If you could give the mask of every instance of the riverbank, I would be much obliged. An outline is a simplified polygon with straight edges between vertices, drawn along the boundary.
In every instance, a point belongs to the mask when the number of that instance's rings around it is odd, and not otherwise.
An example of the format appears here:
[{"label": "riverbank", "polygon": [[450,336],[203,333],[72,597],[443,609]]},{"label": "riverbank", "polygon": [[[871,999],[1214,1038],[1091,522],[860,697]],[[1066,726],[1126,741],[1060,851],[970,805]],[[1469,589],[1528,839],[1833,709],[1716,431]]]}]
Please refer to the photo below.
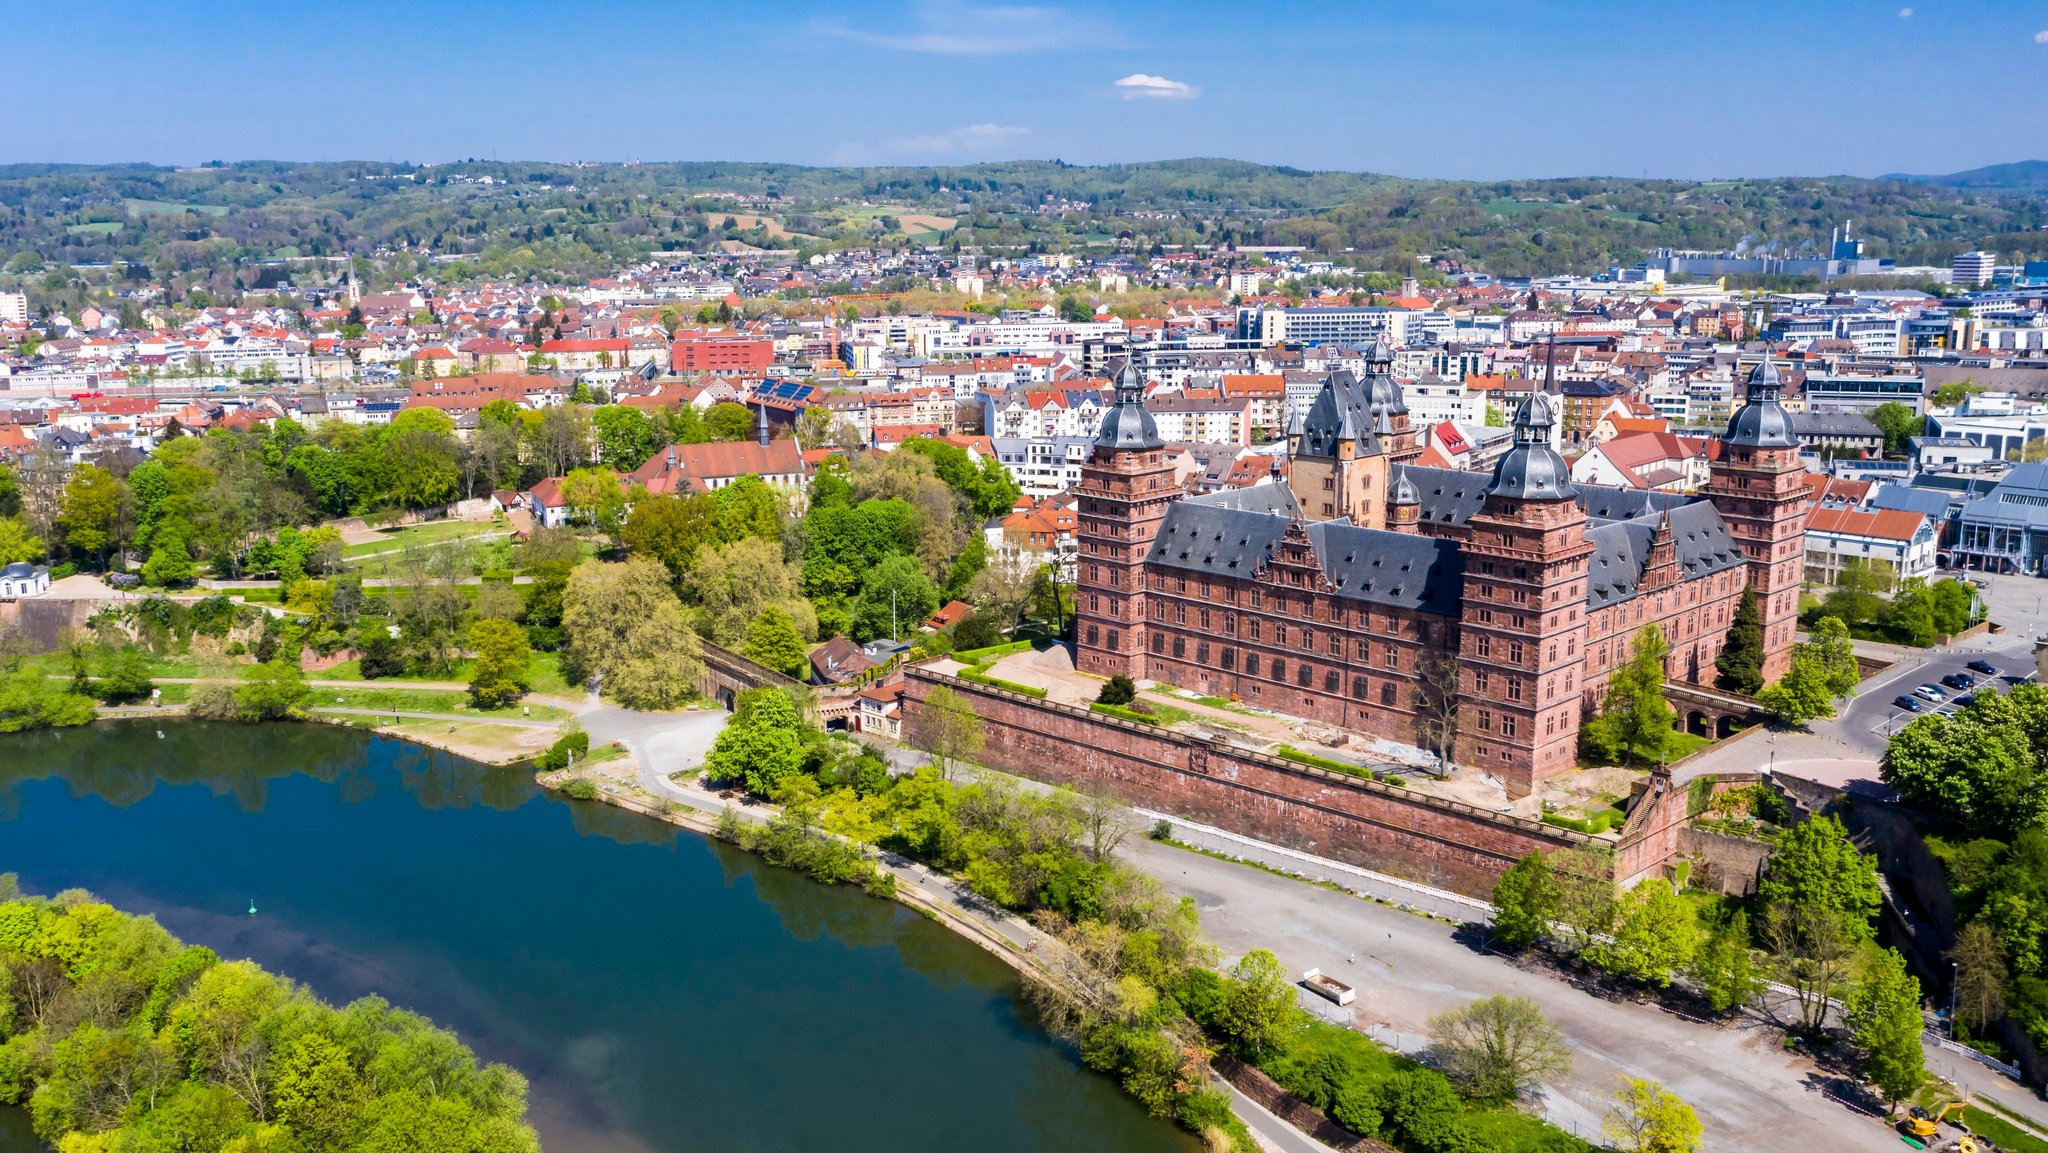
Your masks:
[{"label": "riverbank", "polygon": [[[318,707],[305,710],[303,721],[353,728],[399,738],[460,756],[498,769],[534,760],[561,734],[564,720],[532,721],[441,713],[412,712],[343,707]],[[101,706],[95,710],[94,720],[187,719],[190,707],[183,703],[155,705]]]}]

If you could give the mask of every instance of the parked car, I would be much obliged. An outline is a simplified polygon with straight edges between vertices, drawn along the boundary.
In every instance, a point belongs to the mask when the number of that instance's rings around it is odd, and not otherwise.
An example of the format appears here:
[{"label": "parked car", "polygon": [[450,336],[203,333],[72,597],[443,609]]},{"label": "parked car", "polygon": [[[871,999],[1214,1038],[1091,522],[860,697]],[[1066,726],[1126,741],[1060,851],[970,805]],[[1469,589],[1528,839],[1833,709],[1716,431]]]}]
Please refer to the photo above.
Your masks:
[{"label": "parked car", "polygon": [[1976,693],[1966,693],[1954,699],[1952,703],[1958,708],[1963,708],[1973,704],[1976,699]]},{"label": "parked car", "polygon": [[1897,707],[1909,712],[1919,713],[1925,708],[1924,703],[1918,698],[1907,695],[1902,695],[1894,699],[1893,704]]},{"label": "parked car", "polygon": [[1944,702],[1947,698],[1947,694],[1937,685],[1930,683],[1924,684],[1913,690],[1913,694],[1929,702],[1936,703]]},{"label": "parked car", "polygon": [[1974,679],[1970,674],[1960,672],[1941,677],[1941,684],[1957,690],[1967,690],[1974,684]]},{"label": "parked car", "polygon": [[1997,676],[2000,671],[1996,666],[1983,659],[1969,661],[1966,667],[1971,670],[1986,676]]}]

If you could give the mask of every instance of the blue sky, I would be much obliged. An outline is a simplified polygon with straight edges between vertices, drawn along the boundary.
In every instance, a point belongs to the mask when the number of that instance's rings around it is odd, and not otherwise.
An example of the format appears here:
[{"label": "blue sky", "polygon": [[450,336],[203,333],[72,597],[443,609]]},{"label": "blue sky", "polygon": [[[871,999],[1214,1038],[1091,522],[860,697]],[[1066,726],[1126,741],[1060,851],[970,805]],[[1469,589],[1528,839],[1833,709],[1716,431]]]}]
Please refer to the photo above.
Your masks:
[{"label": "blue sky", "polygon": [[1688,177],[1947,171],[2048,154],[2048,0],[1869,2],[1854,0],[1563,1],[1193,0],[1070,3],[1065,0],[696,3],[650,0],[356,0],[107,0],[89,8],[17,0],[8,21],[14,51],[0,77],[0,161],[315,159],[773,160],[815,164],[965,162],[1030,156],[1084,163],[1217,155],[1294,166],[1478,179],[1596,174]]}]

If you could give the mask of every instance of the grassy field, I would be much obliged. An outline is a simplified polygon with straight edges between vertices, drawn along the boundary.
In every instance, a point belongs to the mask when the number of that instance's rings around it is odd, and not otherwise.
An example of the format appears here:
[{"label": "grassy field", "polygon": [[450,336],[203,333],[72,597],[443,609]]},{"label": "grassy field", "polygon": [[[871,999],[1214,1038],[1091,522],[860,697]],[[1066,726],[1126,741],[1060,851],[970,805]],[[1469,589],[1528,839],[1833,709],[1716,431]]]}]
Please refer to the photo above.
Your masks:
[{"label": "grassy field", "polygon": [[377,724],[374,717],[346,718],[352,723],[366,721],[371,723],[360,727],[371,727],[429,744],[455,746],[465,755],[502,760],[517,757],[536,757],[545,749],[550,735],[546,730],[536,730],[482,721],[453,722],[430,720],[410,720],[395,724]]},{"label": "grassy field", "polygon": [[377,530],[376,540],[344,545],[343,553],[344,559],[353,559],[371,554],[468,538],[507,530],[502,516],[488,521],[441,520]]},{"label": "grassy field", "polygon": [[[569,685],[561,673],[559,653],[534,653],[530,669],[530,688],[534,693],[570,696],[581,694],[581,687]],[[381,679],[376,682],[379,686],[404,687],[408,681],[467,683],[471,672],[471,662],[464,660],[446,675],[422,675]],[[350,681],[362,679],[359,661],[349,660],[326,670],[308,675],[311,680]]]},{"label": "grassy field", "polygon": [[[145,663],[152,678],[187,678],[201,675],[198,662],[186,657],[163,658],[146,656]],[[71,658],[66,653],[46,653],[22,657],[22,667],[48,675],[70,676],[72,672]],[[101,663],[96,652],[89,664],[89,672],[96,676],[101,670]]]},{"label": "grassy field", "polygon": [[479,710],[471,707],[466,692],[452,690],[392,687],[364,688],[316,687],[309,692],[309,707],[337,707],[450,714],[465,714],[488,718],[506,718],[551,721],[566,719],[572,714],[558,707],[537,704],[497,710]]},{"label": "grassy field", "polygon": [[123,227],[122,222],[96,222],[92,223],[71,224],[66,226],[67,233],[74,235],[87,235],[110,236],[119,232]]},{"label": "grassy field", "polygon": [[157,214],[181,214],[188,211],[205,216],[222,216],[228,213],[229,207],[217,205],[191,204],[154,200],[129,199],[124,202],[127,213],[132,216],[141,216]]}]

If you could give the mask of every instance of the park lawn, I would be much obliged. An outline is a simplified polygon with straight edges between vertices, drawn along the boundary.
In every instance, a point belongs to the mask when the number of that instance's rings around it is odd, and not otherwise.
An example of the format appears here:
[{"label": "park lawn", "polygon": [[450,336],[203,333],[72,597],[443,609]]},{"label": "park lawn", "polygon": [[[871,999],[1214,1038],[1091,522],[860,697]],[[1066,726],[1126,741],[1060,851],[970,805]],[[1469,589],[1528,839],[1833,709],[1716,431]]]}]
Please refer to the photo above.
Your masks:
[{"label": "park lawn", "polygon": [[1674,731],[1670,735],[1667,743],[1665,759],[1667,763],[1676,761],[1705,749],[1714,743],[1714,739],[1690,733]]},{"label": "park lawn", "polygon": [[317,686],[309,690],[308,706],[318,708],[337,707],[445,714],[464,714],[482,717],[515,718],[549,721],[565,719],[571,715],[567,710],[547,705],[515,705],[508,709],[480,710],[471,707],[467,692],[456,690],[390,687],[366,688]]},{"label": "park lawn", "polygon": [[502,518],[495,517],[488,521],[477,521],[445,519],[377,530],[377,539],[343,546],[343,558],[353,559],[384,551],[444,543],[506,530],[506,525]]},{"label": "park lawn", "polygon": [[[501,759],[538,756],[554,738],[552,731],[480,721],[452,721],[410,719],[399,723],[375,725],[381,731],[432,744],[452,746],[466,755],[489,754]],[[370,721],[374,726],[375,718],[351,718]]]},{"label": "park lawn", "polygon": [[[562,675],[559,653],[541,652],[533,654],[529,669],[529,688],[531,692],[554,695],[579,695],[583,690],[579,687],[570,685]],[[372,684],[403,688],[414,682],[437,683],[468,683],[472,669],[472,662],[466,659],[460,661],[446,674],[409,674],[397,677],[377,678]],[[359,659],[351,659],[322,671],[308,674],[309,680],[348,681],[363,681]]]},{"label": "park lawn", "polygon": [[[152,679],[171,678],[190,678],[202,675],[199,662],[188,657],[158,657],[145,654],[145,662]],[[22,657],[22,667],[51,676],[69,677],[72,672],[71,658],[65,653],[45,653]],[[96,676],[101,672],[102,659],[95,649],[88,662],[88,672]]]}]

